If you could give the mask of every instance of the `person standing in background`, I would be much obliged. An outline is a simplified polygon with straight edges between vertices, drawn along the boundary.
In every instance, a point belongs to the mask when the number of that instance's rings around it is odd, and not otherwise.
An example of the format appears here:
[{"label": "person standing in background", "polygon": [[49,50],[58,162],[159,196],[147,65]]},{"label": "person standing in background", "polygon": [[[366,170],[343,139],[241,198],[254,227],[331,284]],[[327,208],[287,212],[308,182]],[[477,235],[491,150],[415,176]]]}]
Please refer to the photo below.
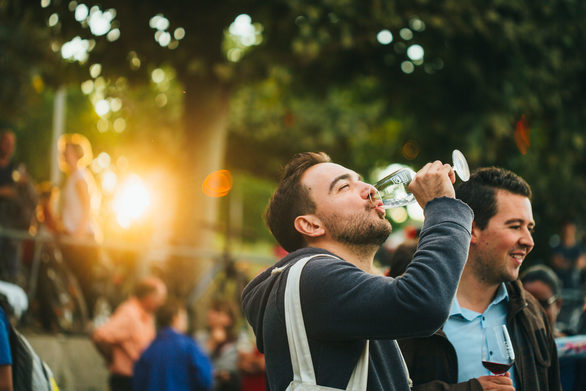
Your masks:
[{"label": "person standing in background", "polygon": [[563,288],[570,289],[578,289],[582,287],[584,281],[582,273],[586,268],[586,251],[583,244],[576,239],[577,226],[573,221],[565,220],[562,225],[560,243],[552,249],[552,255],[551,264],[552,268],[556,273],[562,282]]},{"label": "person standing in background", "polygon": [[560,279],[562,284],[562,296],[564,304],[558,317],[558,325],[563,329],[573,333],[577,333],[580,325],[580,319],[584,310],[585,297],[584,272],[586,269],[586,250],[580,240],[577,239],[577,226],[572,220],[565,220],[562,224],[559,244],[552,248],[552,256],[550,262],[551,267]]},{"label": "person standing in background", "polygon": [[87,167],[92,160],[92,151],[90,142],[82,134],[65,134],[59,140],[59,149],[61,153],[60,163],[63,170],[67,175],[66,181],[60,193],[60,233],[65,236],[65,240],[61,244],[61,249],[69,267],[77,278],[87,304],[90,315],[92,317],[95,302],[97,297],[94,286],[94,272],[100,260],[100,251],[96,245],[101,239],[101,233],[96,222],[95,215],[100,203],[100,196],[94,179]]},{"label": "person standing in background", "polygon": [[[28,230],[33,218],[37,201],[36,193],[23,164],[16,163],[13,158],[16,144],[16,137],[13,131],[9,129],[0,130],[0,226],[4,228],[22,230]],[[19,271],[19,256],[18,251],[19,241],[7,236],[0,236],[0,279],[16,283]]]},{"label": "person standing in background", "polygon": [[107,322],[95,330],[92,334],[92,339],[98,351],[105,359],[108,364],[110,373],[109,385],[111,391],[132,391],[133,387],[132,383],[133,365],[143,351],[155,338],[156,332],[154,317],[155,312],[163,305],[166,299],[167,291],[166,286],[163,281],[155,277],[148,277],[141,280],[135,288],[133,296],[121,303]]},{"label": "person standing in background", "polygon": [[80,134],[65,134],[59,141],[59,148],[62,160],[62,168],[67,175],[66,181],[61,193],[62,198],[60,204],[62,232],[74,238],[83,238],[98,239],[101,234],[96,222],[94,214],[100,204],[100,196],[94,179],[87,167],[92,162],[92,148],[87,138]]},{"label": "person standing in background", "polygon": [[214,391],[240,391],[240,380],[238,368],[238,354],[236,324],[236,311],[233,304],[226,300],[216,299],[212,301],[207,310],[207,329],[203,332],[197,333],[197,339],[201,345],[207,352],[212,361],[214,368]]},{"label": "person standing in background", "polygon": [[520,275],[520,279],[523,284],[524,289],[533,295],[539,302],[543,308],[549,320],[554,332],[554,338],[566,336],[564,332],[556,328],[556,321],[562,307],[561,288],[561,283],[559,279],[552,269],[545,265],[535,265],[528,268]]},{"label": "person standing in background", "polygon": [[156,317],[158,329],[157,337],[142,354],[134,366],[133,383],[134,391],[208,391],[212,389],[213,381],[213,369],[210,360],[193,338],[185,335],[188,328],[188,318],[185,306],[175,299],[167,301],[157,312]]}]

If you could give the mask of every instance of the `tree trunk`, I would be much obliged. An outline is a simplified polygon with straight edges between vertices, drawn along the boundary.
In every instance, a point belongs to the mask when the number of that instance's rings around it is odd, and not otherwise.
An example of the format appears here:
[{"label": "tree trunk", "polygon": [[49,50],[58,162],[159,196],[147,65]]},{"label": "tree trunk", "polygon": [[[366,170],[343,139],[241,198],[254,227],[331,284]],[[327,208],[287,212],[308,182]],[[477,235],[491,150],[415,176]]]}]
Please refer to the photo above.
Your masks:
[{"label": "tree trunk", "polygon": [[181,193],[179,197],[181,201],[178,215],[179,229],[177,236],[184,244],[207,250],[214,250],[214,235],[218,225],[217,221],[219,202],[219,198],[213,198],[203,193],[202,186],[205,179],[210,173],[223,168],[226,145],[229,102],[229,88],[217,81],[202,80],[197,78],[187,78],[184,82],[185,90],[184,111],[185,157],[185,164],[180,185]]}]

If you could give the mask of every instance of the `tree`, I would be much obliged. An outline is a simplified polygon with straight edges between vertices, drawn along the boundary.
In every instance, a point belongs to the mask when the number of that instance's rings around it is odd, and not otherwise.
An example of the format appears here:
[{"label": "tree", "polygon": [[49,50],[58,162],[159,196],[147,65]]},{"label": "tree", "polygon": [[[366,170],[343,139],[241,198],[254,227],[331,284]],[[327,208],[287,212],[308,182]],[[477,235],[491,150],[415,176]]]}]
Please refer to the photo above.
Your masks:
[{"label": "tree", "polygon": [[[494,164],[510,168],[527,178],[535,190],[534,206],[538,227],[553,223],[538,234],[538,257],[546,257],[548,239],[563,214],[585,216],[581,196],[586,190],[584,175],[584,93],[583,60],[579,55],[584,44],[585,5],[576,0],[560,0],[547,3],[494,1],[481,4],[451,0],[431,3],[427,0],[383,2],[379,0],[356,2],[342,0],[218,2],[86,1],[88,16],[76,22],[72,3],[46,0],[43,21],[56,12],[59,20],[51,30],[52,40],[62,44],[77,36],[91,41],[90,58],[83,67],[73,63],[64,67],[70,80],[88,73],[83,68],[99,62],[104,76],[112,80],[121,75],[131,81],[146,80],[155,67],[167,66],[173,69],[184,90],[183,123],[186,149],[192,158],[183,161],[184,171],[194,171],[183,192],[207,222],[214,220],[214,209],[196,188],[206,174],[222,166],[227,136],[230,135],[225,164],[275,179],[279,166],[295,151],[303,149],[326,149],[334,158],[363,172],[391,161],[409,162],[416,167],[431,159],[449,160],[449,153],[455,146],[465,151],[472,167]],[[250,14],[254,46],[247,46],[228,30],[237,15]],[[93,13],[111,15],[110,30],[102,36],[91,33],[87,19]],[[194,237],[207,241],[198,229]],[[3,4],[25,4],[15,0]],[[184,215],[193,223],[193,215]]]}]

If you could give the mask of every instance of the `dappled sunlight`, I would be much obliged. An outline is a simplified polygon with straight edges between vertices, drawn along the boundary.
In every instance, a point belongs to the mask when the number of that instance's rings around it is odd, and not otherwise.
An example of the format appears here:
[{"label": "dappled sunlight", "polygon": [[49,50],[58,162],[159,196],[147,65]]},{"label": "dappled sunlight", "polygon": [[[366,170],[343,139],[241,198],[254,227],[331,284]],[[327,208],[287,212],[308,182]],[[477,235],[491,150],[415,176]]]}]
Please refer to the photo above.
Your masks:
[{"label": "dappled sunlight", "polygon": [[262,25],[258,23],[252,23],[252,18],[247,14],[239,14],[230,25],[226,33],[226,37],[223,45],[228,60],[232,62],[238,62],[251,47],[259,45],[262,43],[263,39],[262,33],[263,29]]}]

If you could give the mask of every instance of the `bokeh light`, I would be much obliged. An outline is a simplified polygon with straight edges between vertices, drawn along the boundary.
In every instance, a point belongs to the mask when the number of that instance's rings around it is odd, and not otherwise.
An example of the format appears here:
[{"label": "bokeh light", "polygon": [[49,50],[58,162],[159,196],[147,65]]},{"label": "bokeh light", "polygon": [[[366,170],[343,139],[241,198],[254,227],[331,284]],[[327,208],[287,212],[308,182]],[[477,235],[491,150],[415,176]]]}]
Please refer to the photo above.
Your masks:
[{"label": "bokeh light", "polygon": [[94,108],[96,112],[101,118],[110,112],[110,106],[108,101],[104,99],[100,99],[102,100],[98,100],[94,106]]},{"label": "bokeh light", "polygon": [[424,214],[423,210],[419,204],[417,202],[407,205],[407,212],[409,216],[410,219],[418,221],[423,221],[424,219]]},{"label": "bokeh light", "polygon": [[390,218],[395,222],[400,224],[404,222],[408,219],[408,214],[405,208],[403,207],[397,207],[399,208],[394,208],[387,210],[388,213]]},{"label": "bokeh light", "polygon": [[116,187],[118,178],[117,177],[117,176],[113,171],[108,169],[102,175],[101,187],[103,192],[108,194],[112,194],[114,191]]},{"label": "bokeh light", "polygon": [[97,121],[96,126],[97,128],[100,133],[104,133],[108,131],[110,127],[110,123],[107,119],[103,118],[101,118]]},{"label": "bokeh light", "polygon": [[237,62],[241,60],[246,52],[254,46],[261,44],[263,39],[262,34],[263,28],[261,24],[257,23],[252,23],[252,18],[247,14],[240,14],[233,21],[225,33],[225,38],[222,45],[227,59],[232,62]]},{"label": "bokeh light", "polygon": [[140,177],[136,175],[131,175],[122,183],[114,196],[112,207],[116,215],[116,219],[120,226],[127,229],[144,214],[150,204],[150,193]]},{"label": "bokeh light", "polygon": [[119,39],[121,34],[120,30],[117,28],[110,30],[107,35],[107,37],[108,41],[113,42]]},{"label": "bokeh light", "polygon": [[88,80],[82,83],[81,84],[81,91],[84,93],[82,94],[88,95],[92,93],[94,89],[94,84],[93,80]]},{"label": "bokeh light", "polygon": [[214,198],[226,196],[232,188],[233,182],[232,174],[227,170],[219,170],[213,172],[206,177],[202,185],[202,189],[204,193],[209,196]]},{"label": "bokeh light", "polygon": [[74,16],[76,21],[81,22],[87,19],[88,15],[89,15],[89,11],[88,7],[84,4],[79,4],[75,9],[75,11]]},{"label": "bokeh light", "polygon": [[165,71],[160,68],[156,68],[158,69],[153,70],[151,74],[152,81],[158,84],[164,81],[165,77]]},{"label": "bokeh light", "polygon": [[157,14],[150,19],[149,24],[150,28],[158,30],[163,31],[170,27],[169,26],[170,24],[168,19],[163,16],[163,14]]},{"label": "bokeh light", "polygon": [[121,110],[122,106],[122,101],[120,98],[114,97],[116,98],[110,98],[109,101],[110,108],[112,112],[117,112]]},{"label": "bokeh light", "polygon": [[380,44],[385,45],[386,45],[390,44],[393,40],[393,36],[390,30],[386,29],[382,29],[377,35],[377,40]]},{"label": "bokeh light", "polygon": [[71,61],[77,61],[83,63],[87,60],[92,46],[90,41],[77,36],[70,41],[63,44],[61,48],[61,54],[64,59]]},{"label": "bokeh light", "polygon": [[168,102],[168,98],[166,94],[164,93],[159,93],[155,98],[155,103],[158,107],[162,107],[166,106]]},{"label": "bokeh light", "polygon": [[102,68],[101,64],[97,63],[96,64],[92,64],[89,69],[90,75],[91,77],[95,79],[96,78],[101,74]]},{"label": "bokeh light", "polygon": [[116,118],[113,123],[113,127],[114,131],[118,133],[122,133],[126,128],[126,120],[123,118]]},{"label": "bokeh light", "polygon": [[177,28],[176,28],[174,32],[174,37],[176,40],[180,40],[184,38],[185,36],[185,29],[181,27]]},{"label": "bokeh light", "polygon": [[402,39],[407,40],[411,40],[413,37],[413,32],[408,28],[403,28],[399,31],[399,35],[400,35]]},{"label": "bokeh light", "polygon": [[412,18],[411,20],[410,18],[409,24],[410,28],[415,31],[420,32],[424,31],[426,26],[425,25],[425,24],[421,19],[417,18]]},{"label": "bokeh light", "polygon": [[409,74],[413,73],[415,69],[415,68],[414,64],[410,61],[403,61],[401,64],[401,69],[404,73]]},{"label": "bokeh light", "polygon": [[91,7],[90,14],[88,20],[88,24],[92,33],[97,36],[101,36],[106,34],[110,31],[111,27],[111,23],[115,16],[116,12],[112,9],[102,12],[97,6]]},{"label": "bokeh light", "polygon": [[407,56],[413,61],[418,61],[423,60],[424,55],[424,51],[423,47],[417,44],[416,44],[409,46],[407,50]]},{"label": "bokeh light", "polygon": [[49,18],[48,21],[48,25],[49,27],[53,27],[57,25],[59,22],[59,17],[57,13],[53,13]]}]

